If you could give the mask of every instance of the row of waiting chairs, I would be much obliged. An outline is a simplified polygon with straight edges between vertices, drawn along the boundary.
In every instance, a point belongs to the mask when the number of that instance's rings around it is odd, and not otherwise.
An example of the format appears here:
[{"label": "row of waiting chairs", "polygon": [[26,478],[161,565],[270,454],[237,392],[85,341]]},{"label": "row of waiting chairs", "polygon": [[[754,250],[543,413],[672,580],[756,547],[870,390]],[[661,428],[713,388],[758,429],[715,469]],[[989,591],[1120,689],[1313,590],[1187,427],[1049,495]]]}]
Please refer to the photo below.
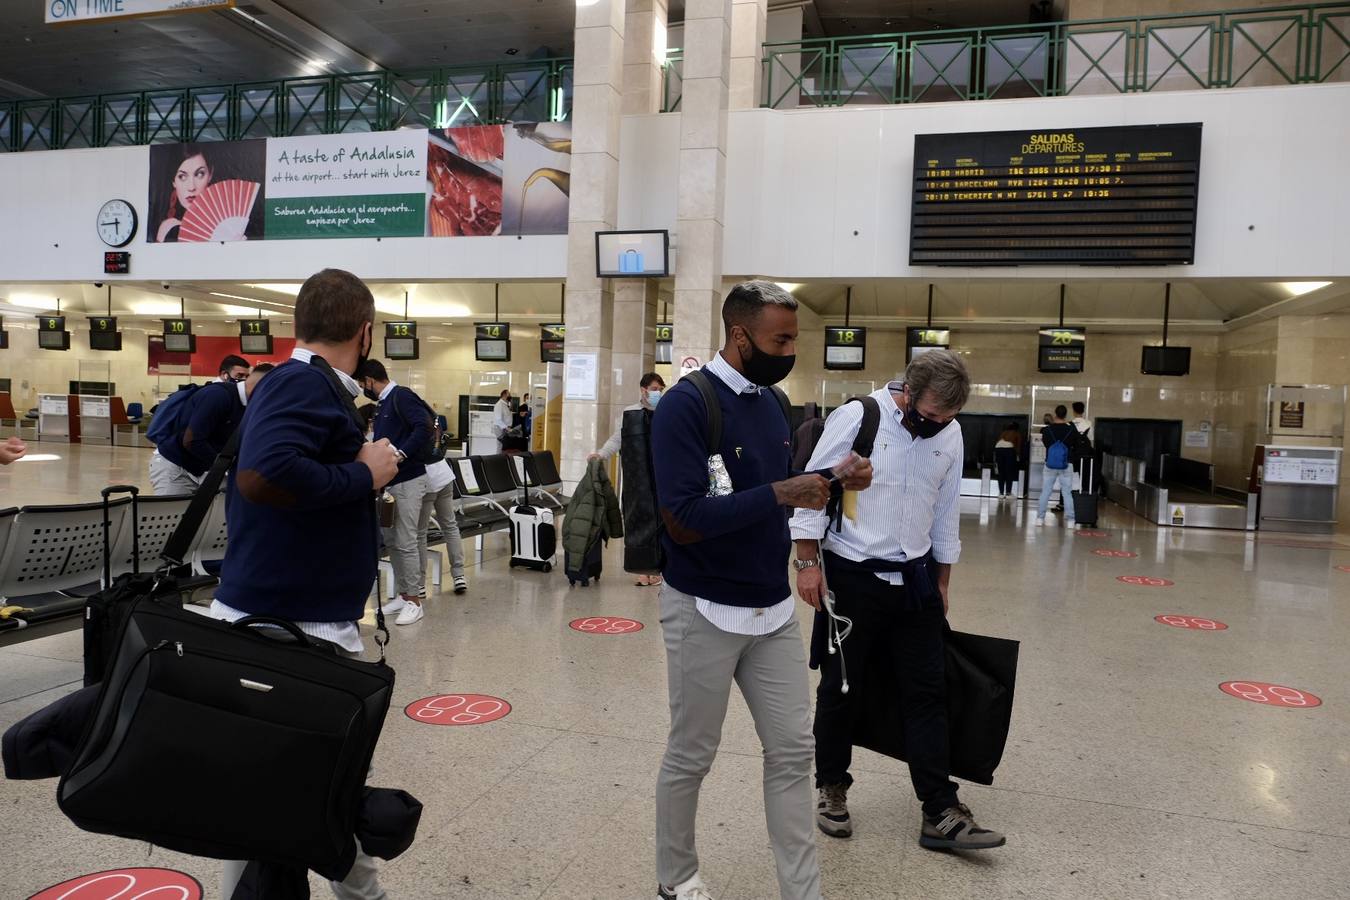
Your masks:
[{"label": "row of waiting chairs", "polygon": [[[31,610],[0,619],[0,636],[16,628],[79,614],[85,598],[102,586],[104,543],[102,502],[51,506],[32,506],[0,510],[0,607],[16,606]],[[504,503],[517,501],[523,492],[560,507],[561,482],[552,454],[545,452],[529,457],[490,456],[451,459],[457,494],[462,500],[458,522],[463,538],[476,537],[508,527]],[[130,498],[120,498],[109,503],[109,543],[113,578],[139,567],[146,572],[158,568],[162,551],[191,502],[191,496],[142,495],[138,500],[138,554],[134,552]],[[226,550],[225,494],[218,494],[191,548],[192,568],[196,575],[215,575]],[[440,557],[437,553],[435,582],[439,585]],[[429,543],[444,543],[437,533]]]}]

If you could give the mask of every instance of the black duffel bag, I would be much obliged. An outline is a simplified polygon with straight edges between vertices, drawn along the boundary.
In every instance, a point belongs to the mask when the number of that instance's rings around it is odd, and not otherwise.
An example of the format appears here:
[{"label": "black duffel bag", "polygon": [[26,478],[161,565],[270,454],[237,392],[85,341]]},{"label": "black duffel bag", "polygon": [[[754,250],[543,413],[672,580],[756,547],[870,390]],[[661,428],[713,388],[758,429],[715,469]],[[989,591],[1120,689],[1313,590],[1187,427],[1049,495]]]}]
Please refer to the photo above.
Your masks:
[{"label": "black duffel bag", "polygon": [[[102,687],[97,709],[74,761],[57,788],[60,808],[80,829],[135,839],[185,853],[221,859],[252,859],[307,867],[332,880],[342,880],[351,868],[357,849],[354,835],[365,779],[390,701],[395,672],[383,661],[368,663],[340,656],[332,646],[308,638],[293,623],[254,616],[228,624],[146,597],[132,606]],[[289,640],[268,637],[279,629],[289,633]]]},{"label": "black duffel bag", "polygon": [[651,452],[651,430],[652,412],[645,409],[625,410],[622,416],[620,454],[622,477],[621,507],[624,533],[624,568],[628,573],[659,575],[666,564],[662,540],[665,530],[659,510]]}]

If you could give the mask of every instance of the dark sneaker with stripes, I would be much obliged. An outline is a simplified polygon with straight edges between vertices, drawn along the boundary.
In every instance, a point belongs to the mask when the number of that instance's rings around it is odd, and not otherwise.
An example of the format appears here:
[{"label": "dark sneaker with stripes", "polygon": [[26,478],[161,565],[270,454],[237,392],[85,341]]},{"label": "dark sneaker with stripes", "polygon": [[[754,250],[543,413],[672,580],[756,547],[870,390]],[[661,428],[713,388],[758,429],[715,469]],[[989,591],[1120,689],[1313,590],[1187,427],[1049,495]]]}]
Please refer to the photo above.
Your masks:
[{"label": "dark sneaker with stripes", "polygon": [[820,830],[828,836],[839,838],[851,838],[852,832],[851,820],[846,802],[848,786],[841,784],[821,786],[818,793],[817,823]]},{"label": "dark sneaker with stripes", "polygon": [[975,822],[969,808],[963,804],[958,804],[945,810],[938,816],[923,818],[919,842],[921,846],[930,849],[975,850],[990,849],[1003,846],[1006,842],[1005,836],[997,832],[982,828]]}]

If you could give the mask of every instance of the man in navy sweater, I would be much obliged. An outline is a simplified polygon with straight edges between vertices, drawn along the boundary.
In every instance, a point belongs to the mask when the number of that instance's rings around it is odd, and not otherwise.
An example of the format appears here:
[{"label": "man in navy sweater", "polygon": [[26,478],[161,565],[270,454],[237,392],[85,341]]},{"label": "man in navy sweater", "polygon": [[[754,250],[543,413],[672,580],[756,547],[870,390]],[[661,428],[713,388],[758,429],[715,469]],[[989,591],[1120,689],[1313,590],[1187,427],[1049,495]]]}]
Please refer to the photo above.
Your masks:
[{"label": "man in navy sweater", "polygon": [[[786,507],[825,508],[831,488],[820,474],[789,474],[790,428],[778,399],[766,388],[784,379],[794,365],[797,330],[796,299],[773,283],[754,281],[735,286],[722,306],[726,345],[705,367],[722,411],[723,435],[717,454],[710,459],[707,444],[707,411],[700,393],[686,379],[664,394],[653,418],[652,453],[660,512],[666,526],[664,584],[661,591],[661,620],[667,651],[671,727],[657,785],[657,849],[658,897],[668,900],[712,900],[701,877],[695,843],[695,821],[700,787],[715,758],[733,680],[740,687],[763,743],[765,813],[784,900],[820,900],[820,876],[815,853],[811,783],[813,752],[806,658],[787,575],[790,542]],[[870,482],[870,466],[864,463],[843,481],[848,489],[863,490]]]},{"label": "man in navy sweater", "polygon": [[156,494],[166,495],[192,493],[238,426],[254,389],[263,376],[274,367],[269,363],[261,363],[239,381],[227,378],[206,384],[187,398],[187,421],[182,431],[170,440],[162,440],[151,460],[150,475]]},{"label": "man in navy sweater", "polygon": [[[290,619],[309,635],[330,642],[354,657],[364,650],[358,625],[376,575],[379,541],[374,493],[397,475],[397,453],[387,441],[368,443],[352,401],[360,391],[353,377],[371,346],[375,311],[372,294],[360,280],[348,272],[326,269],[308,278],[297,296],[294,320],[297,343],[291,360],[277,367],[259,384],[243,418],[240,451],[229,481],[227,499],[228,542],[221,580],[210,614],[230,622],[251,614]],[[347,879],[331,886],[340,900],[382,900],[375,862],[361,851]],[[222,897],[231,896],[245,864],[226,862]]]},{"label": "man in navy sweater", "polygon": [[393,527],[384,528],[384,541],[394,570],[398,596],[383,608],[386,614],[398,613],[397,625],[410,625],[423,618],[424,576],[418,547],[424,540],[418,533],[424,498],[427,493],[426,466],[421,460],[432,439],[434,416],[428,405],[413,391],[392,381],[383,363],[373,358],[366,361],[358,375],[367,398],[379,404],[373,423],[373,436],[376,441],[388,439],[399,455],[399,472],[385,490],[395,499]]}]

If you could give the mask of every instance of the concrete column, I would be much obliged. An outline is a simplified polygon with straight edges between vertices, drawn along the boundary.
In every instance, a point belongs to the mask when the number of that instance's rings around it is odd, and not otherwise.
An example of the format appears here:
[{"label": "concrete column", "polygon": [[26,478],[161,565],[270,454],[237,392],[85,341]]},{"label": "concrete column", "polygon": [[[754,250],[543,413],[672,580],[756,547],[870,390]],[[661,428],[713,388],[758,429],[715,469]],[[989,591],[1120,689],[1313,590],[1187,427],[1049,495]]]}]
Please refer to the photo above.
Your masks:
[{"label": "concrete column", "polygon": [[762,90],[762,46],[766,40],[767,0],[732,0],[731,53],[729,80],[729,108],[734,109],[758,108],[761,104]]},{"label": "concrete column", "polygon": [[659,112],[663,97],[663,64],[666,56],[668,15],[666,0],[626,0],[626,10],[624,40],[624,75],[622,111],[624,115],[639,115]]},{"label": "concrete column", "polygon": [[730,57],[732,0],[686,0],[678,185],[678,218],[672,359],[673,376],[678,378],[682,361],[689,357],[705,364],[722,344],[720,321],[725,193],[727,112]]},{"label": "concrete column", "polygon": [[639,383],[641,376],[654,369],[655,331],[657,312],[658,282],[654,280],[627,279],[617,282],[614,296],[612,372],[614,384],[610,409],[610,423],[612,428],[618,428],[623,408],[639,401]]},{"label": "concrete column", "polygon": [[594,399],[569,400],[564,398],[561,474],[566,487],[571,489],[583,474],[587,455],[607,439],[612,382],[613,313],[614,299],[611,285],[595,275],[595,231],[614,229],[618,218],[619,138],[622,95],[625,0],[596,0],[577,7],[575,42],[570,208],[569,215],[566,327],[568,359],[580,354],[595,355]]}]

